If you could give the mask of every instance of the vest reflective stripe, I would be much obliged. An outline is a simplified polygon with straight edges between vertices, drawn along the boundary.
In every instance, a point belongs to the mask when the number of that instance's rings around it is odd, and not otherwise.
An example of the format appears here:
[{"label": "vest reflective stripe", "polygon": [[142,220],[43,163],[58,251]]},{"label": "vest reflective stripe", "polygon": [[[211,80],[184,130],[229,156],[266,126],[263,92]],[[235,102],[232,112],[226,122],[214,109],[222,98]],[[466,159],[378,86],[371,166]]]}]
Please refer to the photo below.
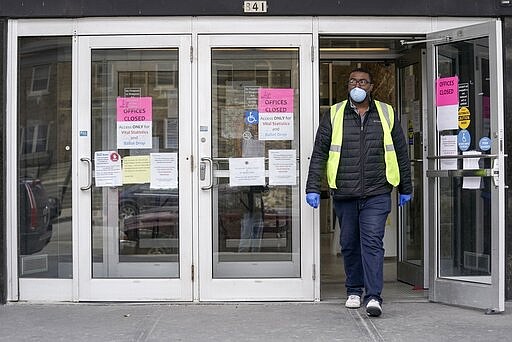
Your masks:
[{"label": "vest reflective stripe", "polygon": [[[398,163],[391,135],[391,131],[394,123],[394,113],[393,108],[389,105],[376,100],[375,102],[381,122],[384,134],[383,140],[384,146],[384,156],[386,167],[386,179],[391,185],[396,186],[400,183],[400,179]],[[344,111],[347,103],[347,99],[335,105],[331,106],[330,116],[332,129],[331,138],[331,143],[327,165],[327,180],[330,188],[336,189],[336,178],[339,164],[341,157],[341,151],[343,135],[343,123]]]},{"label": "vest reflective stripe", "polygon": [[[332,127],[336,126],[337,127],[340,135],[340,139],[342,136],[343,126],[343,119],[344,115],[343,115],[346,104],[346,100],[342,102],[335,105],[337,106],[331,106],[331,123]],[[333,144],[334,139],[331,139],[331,142],[330,151],[341,153],[341,139],[340,140],[336,139],[337,144]],[[341,113],[340,115],[336,116],[337,113]]]},{"label": "vest reflective stripe", "polygon": [[393,141],[391,135],[391,131],[393,127],[394,123],[394,112],[392,106],[388,104],[379,101],[375,101],[376,105],[381,121],[383,129],[384,135],[384,155],[386,166],[386,179],[391,185],[396,186],[400,183],[400,176],[398,163],[396,153],[394,147]]},{"label": "vest reflective stripe", "polygon": [[329,156],[327,162],[327,180],[330,188],[337,188],[336,183],[336,177],[341,154],[342,141],[343,127],[343,123],[344,111],[347,103],[347,99],[335,105],[331,106],[330,114],[332,131],[331,136],[331,144],[329,152]]}]

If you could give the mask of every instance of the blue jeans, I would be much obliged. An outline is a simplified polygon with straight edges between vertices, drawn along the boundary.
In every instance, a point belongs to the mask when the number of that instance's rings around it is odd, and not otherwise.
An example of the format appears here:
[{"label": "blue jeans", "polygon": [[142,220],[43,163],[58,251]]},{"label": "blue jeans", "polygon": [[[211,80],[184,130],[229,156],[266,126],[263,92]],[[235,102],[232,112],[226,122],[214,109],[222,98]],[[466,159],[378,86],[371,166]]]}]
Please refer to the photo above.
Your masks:
[{"label": "blue jeans", "polygon": [[365,292],[364,302],[375,299],[382,303],[381,293],[383,286],[383,271],[384,253],[383,242],[386,219],[391,210],[391,197],[390,193],[365,198],[342,200],[333,200],[334,208],[340,224],[340,242],[344,263],[346,278],[347,295],[361,295]]}]

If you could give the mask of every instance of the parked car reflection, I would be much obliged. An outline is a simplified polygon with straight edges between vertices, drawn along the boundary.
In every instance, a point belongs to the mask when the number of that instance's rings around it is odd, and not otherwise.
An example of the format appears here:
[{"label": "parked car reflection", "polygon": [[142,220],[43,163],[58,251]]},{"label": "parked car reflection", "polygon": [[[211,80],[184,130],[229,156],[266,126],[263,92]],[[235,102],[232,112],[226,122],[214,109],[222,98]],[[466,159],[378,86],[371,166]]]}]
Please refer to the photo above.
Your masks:
[{"label": "parked car reflection", "polygon": [[19,180],[19,220],[18,224],[19,228],[19,251],[21,255],[28,255],[36,253],[42,250],[49,242],[52,236],[53,220],[61,214],[61,209],[60,202],[57,198],[49,197],[42,183],[39,179],[33,179],[27,178]]},{"label": "parked car reflection", "polygon": [[292,225],[293,221],[290,196],[286,188],[271,188],[262,186],[240,187],[233,188],[226,184],[218,185],[218,194],[219,198],[218,205],[218,246],[219,252],[236,253],[287,253],[291,253]]},{"label": "parked car reflection", "polygon": [[178,189],[150,189],[149,184],[144,184],[124,185],[119,197],[119,217],[120,219],[129,217],[143,213],[148,210],[153,210],[157,208],[177,207],[179,198]]},{"label": "parked car reflection", "polygon": [[178,245],[179,224],[178,189],[150,189],[148,184],[135,184],[131,185],[125,185],[119,196],[119,210],[121,254],[177,254],[179,243]]}]

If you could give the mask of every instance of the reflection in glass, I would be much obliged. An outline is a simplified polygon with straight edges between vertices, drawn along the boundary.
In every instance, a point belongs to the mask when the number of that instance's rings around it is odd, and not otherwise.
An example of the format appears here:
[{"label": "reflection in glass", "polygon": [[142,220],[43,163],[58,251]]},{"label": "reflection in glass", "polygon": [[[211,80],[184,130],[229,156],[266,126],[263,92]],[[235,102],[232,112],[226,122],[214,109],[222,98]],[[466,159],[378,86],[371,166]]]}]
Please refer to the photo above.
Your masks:
[{"label": "reflection in glass", "polygon": [[17,155],[18,195],[17,204],[18,229],[19,277],[36,278],[72,278],[71,157],[71,81],[72,77],[71,56],[71,45],[72,41],[70,37],[32,37],[18,39],[18,107],[17,120],[18,126]]},{"label": "reflection in glass", "polygon": [[[299,144],[299,79],[298,48],[280,49],[233,48],[233,49],[212,49],[212,155],[214,162],[215,185],[212,192],[214,209],[213,228],[214,278],[271,277],[300,277],[299,177],[297,173],[295,185],[269,186],[267,173],[267,185],[243,186],[231,187],[229,183],[229,158],[243,158],[256,157],[265,158],[265,169],[268,170],[268,150],[296,150],[298,156]],[[258,121],[251,118],[258,110],[258,92],[260,88],[293,89],[293,137],[289,135],[281,140],[263,140],[260,135]]]},{"label": "reflection in glass", "polygon": [[402,208],[402,236],[401,261],[413,264],[419,266],[423,266],[424,261],[423,234],[423,168],[422,161],[423,157],[422,114],[421,110],[422,108],[421,98],[422,92],[421,85],[421,63],[417,62],[401,69],[400,80],[400,89],[404,90],[401,98],[402,124],[404,132],[407,132],[409,144],[409,155],[411,162],[411,171],[413,183],[413,195],[414,201],[410,202]]},{"label": "reflection in glass", "polygon": [[[478,282],[490,282],[491,264],[491,183],[490,177],[481,177],[480,186],[476,189],[470,189],[464,185],[464,178],[456,177],[452,178],[439,178],[439,212],[438,232],[439,236],[440,276],[445,277],[464,276]],[[471,144],[468,151],[480,151],[484,154],[491,154],[491,150],[481,151],[477,142],[483,137],[490,137],[490,112],[489,108],[490,90],[489,55],[488,38],[481,38],[472,40],[451,43],[439,46],[438,51],[439,58],[438,71],[439,77],[450,77],[458,74],[459,80],[459,87],[464,84],[468,89],[468,95],[467,106],[471,114],[471,123],[467,129],[471,136]],[[491,159],[479,159],[479,169],[492,169]],[[457,135],[458,129],[439,132],[438,143],[441,139],[441,135]],[[463,160],[458,160],[458,169],[463,169]]]},{"label": "reflection in glass", "polygon": [[[92,155],[97,151],[117,151],[125,162],[127,157],[142,156],[149,157],[151,153],[178,153],[178,49],[144,49],[115,49],[113,50],[93,50],[91,70],[91,115]],[[151,189],[148,179],[116,187],[92,187],[92,246],[93,278],[173,277],[179,277],[179,194],[177,188],[170,185],[164,189]],[[151,148],[118,149],[117,140],[117,97],[150,97],[152,102],[152,117]],[[129,138],[135,138],[139,133],[131,132]]]}]

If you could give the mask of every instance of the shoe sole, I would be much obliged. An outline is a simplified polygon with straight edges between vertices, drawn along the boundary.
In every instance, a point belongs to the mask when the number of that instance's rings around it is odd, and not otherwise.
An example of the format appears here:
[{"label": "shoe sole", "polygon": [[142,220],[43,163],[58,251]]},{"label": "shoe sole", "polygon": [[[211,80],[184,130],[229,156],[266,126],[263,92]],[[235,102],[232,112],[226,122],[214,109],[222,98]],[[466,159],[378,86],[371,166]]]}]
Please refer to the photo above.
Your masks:
[{"label": "shoe sole", "polygon": [[360,305],[357,306],[353,305],[351,306],[345,305],[346,308],[351,309],[357,309],[361,307]]},{"label": "shoe sole", "polygon": [[382,310],[377,307],[370,307],[366,309],[368,315],[372,317],[377,317],[381,315],[382,314]]}]

